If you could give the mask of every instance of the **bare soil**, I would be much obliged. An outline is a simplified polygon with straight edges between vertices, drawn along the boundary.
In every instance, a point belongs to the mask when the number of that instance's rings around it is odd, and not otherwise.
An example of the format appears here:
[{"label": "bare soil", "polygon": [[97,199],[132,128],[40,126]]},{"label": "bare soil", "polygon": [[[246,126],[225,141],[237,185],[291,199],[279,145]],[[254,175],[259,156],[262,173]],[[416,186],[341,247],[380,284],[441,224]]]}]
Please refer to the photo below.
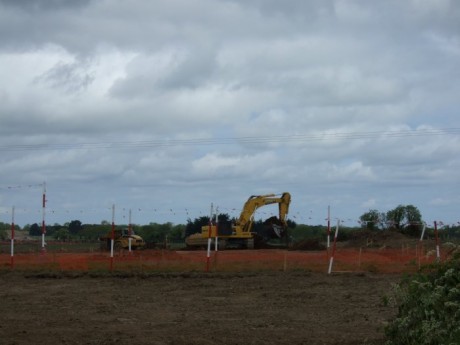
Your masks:
[{"label": "bare soil", "polygon": [[388,274],[354,273],[327,274],[295,271],[285,272],[207,273],[106,273],[76,272],[40,273],[2,271],[0,275],[0,344],[35,344],[265,344],[316,344],[367,345],[384,343],[384,325],[397,311],[385,302],[386,297],[391,296],[391,284],[400,281],[400,275]]}]

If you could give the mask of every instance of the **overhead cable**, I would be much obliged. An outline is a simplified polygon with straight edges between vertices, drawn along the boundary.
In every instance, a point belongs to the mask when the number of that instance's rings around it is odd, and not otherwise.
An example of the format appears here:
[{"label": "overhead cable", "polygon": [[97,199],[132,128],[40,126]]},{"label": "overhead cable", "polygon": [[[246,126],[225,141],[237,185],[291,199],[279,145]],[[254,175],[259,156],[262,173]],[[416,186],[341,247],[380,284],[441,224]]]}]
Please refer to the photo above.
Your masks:
[{"label": "overhead cable", "polygon": [[0,151],[24,151],[47,150],[71,150],[78,149],[83,150],[106,149],[136,149],[160,147],[183,146],[229,145],[289,143],[298,143],[316,141],[349,140],[362,140],[366,139],[371,140],[386,140],[390,138],[407,138],[433,136],[456,136],[460,135],[460,128],[442,128],[438,129],[426,129],[391,131],[342,132],[323,132],[315,134],[298,134],[278,136],[257,136],[235,137],[194,138],[188,139],[163,139],[132,141],[112,141],[90,142],[48,143],[26,144],[0,145]]}]

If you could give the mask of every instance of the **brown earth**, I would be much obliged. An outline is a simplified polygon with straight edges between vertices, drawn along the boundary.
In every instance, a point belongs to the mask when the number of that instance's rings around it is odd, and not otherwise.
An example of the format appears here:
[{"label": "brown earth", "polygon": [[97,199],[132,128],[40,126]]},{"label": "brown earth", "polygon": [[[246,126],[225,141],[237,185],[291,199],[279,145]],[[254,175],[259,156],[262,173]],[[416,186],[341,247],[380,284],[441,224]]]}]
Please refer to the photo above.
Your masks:
[{"label": "brown earth", "polygon": [[222,272],[202,273],[195,272],[181,273],[117,273],[65,272],[45,273],[21,271],[0,271],[0,344],[38,344],[262,344],[324,344],[359,345],[384,344],[384,323],[395,314],[395,309],[385,303],[387,297],[391,295],[391,284],[400,281],[400,274],[338,273],[330,275],[303,271],[226,273]]}]

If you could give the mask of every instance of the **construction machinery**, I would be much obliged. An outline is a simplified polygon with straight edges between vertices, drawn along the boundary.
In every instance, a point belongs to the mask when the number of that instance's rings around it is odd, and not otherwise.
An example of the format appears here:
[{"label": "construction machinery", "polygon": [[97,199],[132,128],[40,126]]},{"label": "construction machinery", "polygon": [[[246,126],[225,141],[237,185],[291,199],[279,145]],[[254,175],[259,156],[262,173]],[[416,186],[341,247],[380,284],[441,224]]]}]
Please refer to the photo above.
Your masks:
[{"label": "construction machinery", "polygon": [[[285,236],[287,227],[286,219],[289,209],[291,198],[290,194],[286,192],[279,195],[274,194],[251,196],[245,203],[238,219],[232,224],[231,222],[206,225],[201,228],[201,233],[192,234],[185,239],[186,244],[189,248],[206,246],[209,238],[214,242],[217,238],[220,249],[231,247],[245,248],[252,249],[262,241],[263,242],[271,238],[281,238]],[[256,232],[253,228],[255,211],[259,208],[268,205],[277,203],[279,207],[279,217],[272,217],[266,220],[265,224],[268,230],[263,231],[263,234]]]},{"label": "construction machinery", "polygon": [[[134,250],[142,248],[145,246],[145,242],[141,236],[135,234],[133,230],[129,231],[128,229],[116,229],[113,231],[114,245],[114,249],[117,250],[124,249],[128,249],[130,240],[131,238],[131,249]],[[100,245],[102,250],[110,250],[111,248],[112,231],[110,231],[104,236],[100,237]]]}]

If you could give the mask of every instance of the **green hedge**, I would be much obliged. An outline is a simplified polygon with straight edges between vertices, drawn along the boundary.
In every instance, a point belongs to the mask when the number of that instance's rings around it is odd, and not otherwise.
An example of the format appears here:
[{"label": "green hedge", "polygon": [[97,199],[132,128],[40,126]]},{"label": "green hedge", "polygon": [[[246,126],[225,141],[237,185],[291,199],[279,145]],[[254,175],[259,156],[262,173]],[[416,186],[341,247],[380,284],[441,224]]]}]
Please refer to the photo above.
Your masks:
[{"label": "green hedge", "polygon": [[429,267],[423,272],[403,280],[396,288],[395,300],[399,308],[397,316],[385,329],[386,335],[388,340],[386,345],[456,345],[460,344],[460,256],[458,255],[447,262]]}]

